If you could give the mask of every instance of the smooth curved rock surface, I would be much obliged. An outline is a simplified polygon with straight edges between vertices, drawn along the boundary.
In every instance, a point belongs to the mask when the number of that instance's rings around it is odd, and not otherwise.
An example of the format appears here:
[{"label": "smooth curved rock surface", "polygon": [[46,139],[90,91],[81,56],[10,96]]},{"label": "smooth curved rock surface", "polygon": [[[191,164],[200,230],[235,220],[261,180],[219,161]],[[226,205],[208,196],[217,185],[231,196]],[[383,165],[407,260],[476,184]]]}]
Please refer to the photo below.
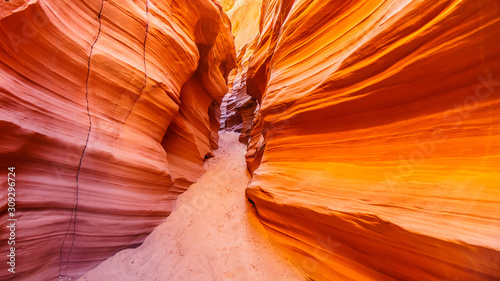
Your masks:
[{"label": "smooth curved rock surface", "polygon": [[[0,280],[54,280],[59,275],[73,277],[80,275],[121,249],[139,245],[145,238],[175,207],[175,198],[204,173],[203,161],[217,146],[218,117],[220,101],[227,92],[227,75],[235,65],[235,52],[229,19],[215,0],[172,1],[143,0],[102,1],[32,0],[2,3],[0,18],[0,145],[2,196],[6,193],[6,172],[8,166],[15,166],[17,183],[16,275],[4,270],[0,271]],[[1,262],[5,267],[8,233],[2,230],[0,237]],[[6,227],[6,201],[1,199],[1,229]]]},{"label": "smooth curved rock surface", "polygon": [[261,220],[275,245],[291,258],[294,264],[313,280],[498,280],[500,276],[500,190],[500,39],[500,2],[491,0],[358,1],[264,0],[259,34],[247,74],[247,92],[262,105],[255,119],[247,153],[247,163],[253,179],[246,193],[257,209]]}]

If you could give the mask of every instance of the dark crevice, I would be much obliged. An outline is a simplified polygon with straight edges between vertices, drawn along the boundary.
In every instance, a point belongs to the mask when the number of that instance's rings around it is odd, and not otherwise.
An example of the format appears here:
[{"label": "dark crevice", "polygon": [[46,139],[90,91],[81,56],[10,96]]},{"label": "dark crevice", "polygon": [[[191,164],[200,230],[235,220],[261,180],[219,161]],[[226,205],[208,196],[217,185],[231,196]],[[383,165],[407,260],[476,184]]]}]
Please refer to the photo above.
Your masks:
[{"label": "dark crevice", "polygon": [[[89,141],[91,131],[92,127],[92,121],[90,112],[89,101],[89,91],[88,84],[89,86],[90,73],[91,61],[93,50],[99,38],[101,33],[102,23],[101,18],[104,4],[104,0],[102,0],[100,10],[98,16],[99,26],[97,35],[94,41],[91,46],[88,61],[87,75],[85,87],[86,101],[86,105],[87,113],[89,121],[89,126],[86,139],[85,145],[82,152],[77,171],[76,178],[76,189],[74,205],[71,215],[70,224],[69,222],[68,228],[62,242],[60,253],[60,258],[59,279],[67,276],[67,272],[70,258],[74,245],[74,243],[76,232],[76,226],[78,205],[79,185],[79,177],[82,165],[83,160]],[[72,235],[73,237],[67,259],[66,261],[65,274],[61,276],[62,264],[62,258],[63,250],[67,236],[68,236],[71,226],[73,224],[73,230]]]},{"label": "dark crevice", "polygon": [[214,158],[215,156],[212,152],[208,152],[204,157],[203,163],[204,162],[209,159]]}]

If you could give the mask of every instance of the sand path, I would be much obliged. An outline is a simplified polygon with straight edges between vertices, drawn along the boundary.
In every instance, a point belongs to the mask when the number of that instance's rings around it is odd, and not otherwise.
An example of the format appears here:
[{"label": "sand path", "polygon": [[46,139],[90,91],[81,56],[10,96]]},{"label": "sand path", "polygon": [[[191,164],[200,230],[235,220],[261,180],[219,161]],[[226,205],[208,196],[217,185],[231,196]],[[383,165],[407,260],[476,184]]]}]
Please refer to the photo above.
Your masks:
[{"label": "sand path", "polygon": [[119,280],[177,280],[181,281],[198,280],[202,281],[217,280],[258,280],[285,281],[303,280],[286,261],[275,252],[266,236],[262,226],[254,214],[253,207],[246,201],[244,193],[250,176],[247,171],[244,156],[246,147],[237,141],[238,133],[221,133],[220,148],[215,153],[215,157],[205,163],[207,173],[178,198],[176,210],[160,225],[152,232],[140,247],[121,251],[98,266],[78,280],[104,280],[108,281]]}]

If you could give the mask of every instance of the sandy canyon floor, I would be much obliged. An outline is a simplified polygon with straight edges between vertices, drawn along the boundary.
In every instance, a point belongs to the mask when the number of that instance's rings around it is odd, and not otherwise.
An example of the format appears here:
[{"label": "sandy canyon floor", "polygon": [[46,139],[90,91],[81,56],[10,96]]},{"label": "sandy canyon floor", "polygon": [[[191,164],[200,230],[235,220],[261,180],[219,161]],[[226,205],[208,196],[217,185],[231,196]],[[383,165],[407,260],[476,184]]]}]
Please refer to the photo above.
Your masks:
[{"label": "sandy canyon floor", "polygon": [[236,280],[240,281],[251,280],[304,280],[272,247],[266,236],[263,228],[256,216],[253,207],[246,199],[244,193],[250,177],[247,171],[244,156],[246,149],[244,145],[238,142],[238,134],[226,132],[220,134],[219,148],[215,153],[215,157],[205,162],[206,174],[178,198],[176,210],[160,225],[152,232],[140,247],[119,252],[83,276],[78,280],[193,280]]}]

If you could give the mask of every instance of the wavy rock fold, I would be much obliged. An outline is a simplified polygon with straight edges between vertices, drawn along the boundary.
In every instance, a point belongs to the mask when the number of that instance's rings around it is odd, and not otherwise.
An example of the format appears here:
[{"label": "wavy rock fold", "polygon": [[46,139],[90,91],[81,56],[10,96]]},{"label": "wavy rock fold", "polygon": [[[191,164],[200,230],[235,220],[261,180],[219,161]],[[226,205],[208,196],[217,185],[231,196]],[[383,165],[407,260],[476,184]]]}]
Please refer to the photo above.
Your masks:
[{"label": "wavy rock fold", "polygon": [[259,32],[255,40],[255,49],[249,61],[246,83],[247,93],[259,102],[260,108],[254,120],[247,155],[247,164],[254,177],[246,193],[255,206],[272,240],[311,280],[498,280],[500,276],[500,221],[497,215],[500,211],[499,169],[500,155],[500,5],[497,1],[356,1],[264,0]]}]

